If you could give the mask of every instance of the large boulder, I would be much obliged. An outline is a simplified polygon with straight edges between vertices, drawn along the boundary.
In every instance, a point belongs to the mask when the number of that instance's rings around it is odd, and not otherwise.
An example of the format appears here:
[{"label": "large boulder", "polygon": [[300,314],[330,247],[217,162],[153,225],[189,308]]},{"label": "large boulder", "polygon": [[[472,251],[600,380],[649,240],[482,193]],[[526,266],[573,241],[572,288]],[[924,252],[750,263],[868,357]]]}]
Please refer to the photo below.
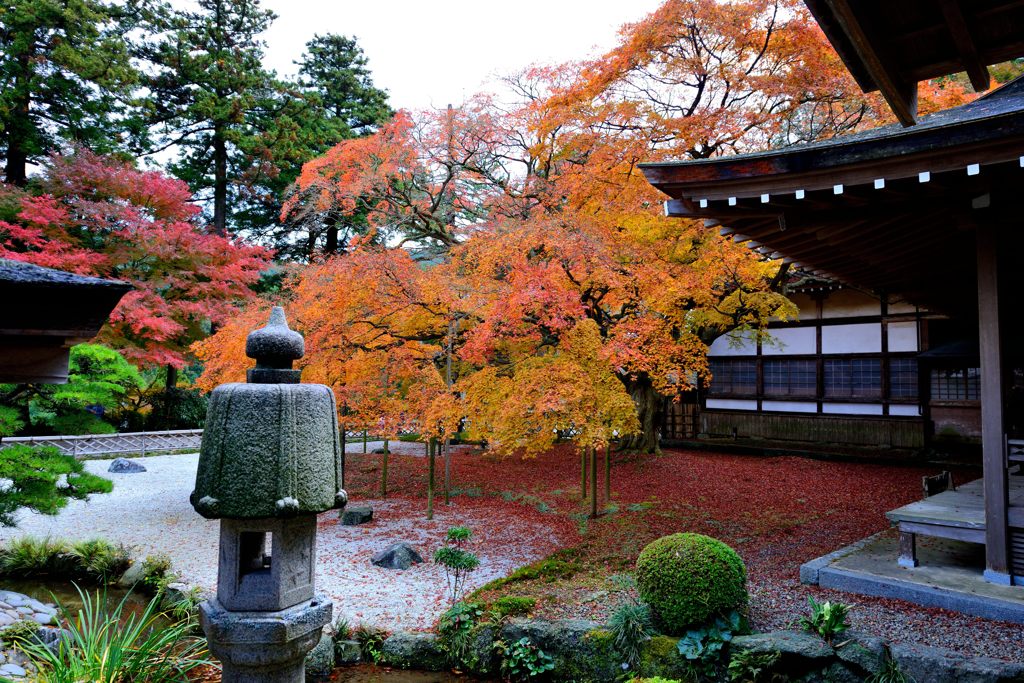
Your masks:
[{"label": "large boulder", "polygon": [[335,661],[337,665],[349,665],[358,663],[361,659],[361,650],[360,643],[355,640],[338,639],[334,641]]},{"label": "large boulder", "polygon": [[731,642],[732,652],[748,651],[760,654],[774,652],[780,653],[781,657],[776,669],[785,672],[793,678],[819,671],[830,665],[834,652],[832,648],[819,637],[808,633],[791,631],[776,631],[735,637]]},{"label": "large boulder", "polygon": [[342,510],[339,516],[341,525],[348,526],[358,525],[370,522],[373,518],[373,509],[369,506],[351,506],[351,505]]},{"label": "large boulder", "polygon": [[113,473],[134,473],[147,472],[146,468],[142,465],[126,458],[118,457],[112,461],[108,468],[108,472]]},{"label": "large boulder", "polygon": [[981,657],[977,658],[968,658],[955,652],[943,649],[913,644],[894,644],[890,646],[890,654],[902,671],[918,683],[1007,683],[1024,680],[1024,663],[1017,663]]},{"label": "large boulder", "polygon": [[584,620],[564,620],[556,621],[513,619],[501,627],[500,636],[507,644],[516,643],[524,637],[554,659],[555,671],[559,680],[614,680],[622,671],[608,647],[611,641],[604,637],[607,633],[595,622]]},{"label": "large boulder", "polygon": [[416,669],[430,671],[442,671],[448,669],[448,658],[446,654],[441,648],[436,634],[432,633],[408,632],[399,632],[387,638],[383,643],[381,649],[381,664],[405,669]]},{"label": "large boulder", "polygon": [[117,585],[124,588],[130,588],[143,581],[145,577],[146,568],[145,563],[141,560],[135,560],[118,580]]},{"label": "large boulder", "polygon": [[375,554],[370,558],[373,565],[389,569],[407,569],[413,564],[423,563],[423,558],[407,543],[403,542],[399,542],[391,545]]},{"label": "large boulder", "polygon": [[854,631],[848,631],[842,635],[842,642],[835,646],[835,654],[846,666],[867,676],[879,674],[882,670],[888,656],[886,645],[883,639]]}]

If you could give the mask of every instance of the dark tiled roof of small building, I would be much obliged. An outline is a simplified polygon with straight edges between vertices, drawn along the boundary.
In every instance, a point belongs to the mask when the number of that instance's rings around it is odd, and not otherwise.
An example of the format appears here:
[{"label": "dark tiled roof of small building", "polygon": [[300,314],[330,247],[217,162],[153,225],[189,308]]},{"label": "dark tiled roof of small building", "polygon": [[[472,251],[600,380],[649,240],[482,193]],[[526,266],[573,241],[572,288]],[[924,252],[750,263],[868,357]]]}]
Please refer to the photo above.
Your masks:
[{"label": "dark tiled roof of small building", "polygon": [[25,285],[64,285],[121,288],[126,290],[132,287],[126,282],[80,275],[60,270],[40,266],[15,260],[0,258],[0,282]]}]

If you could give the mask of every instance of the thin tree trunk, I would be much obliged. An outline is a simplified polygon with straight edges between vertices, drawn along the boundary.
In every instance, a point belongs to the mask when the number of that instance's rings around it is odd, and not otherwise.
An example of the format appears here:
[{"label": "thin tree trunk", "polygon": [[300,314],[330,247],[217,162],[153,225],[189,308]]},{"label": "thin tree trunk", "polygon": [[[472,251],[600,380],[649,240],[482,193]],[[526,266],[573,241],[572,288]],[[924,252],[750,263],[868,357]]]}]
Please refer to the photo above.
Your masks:
[{"label": "thin tree trunk", "polygon": [[592,476],[591,477],[591,511],[590,515],[592,519],[598,518],[598,479],[597,475],[598,463],[597,447],[590,446],[590,460]]},{"label": "thin tree trunk", "polygon": [[444,445],[444,499],[445,505],[450,505],[450,493],[451,471],[451,452],[450,448],[451,444],[451,439],[446,439]]},{"label": "thin tree trunk", "polygon": [[[388,440],[384,439],[384,449],[382,464],[381,496],[382,498],[386,498],[387,494],[388,466],[389,453]],[[365,440],[364,442],[364,452],[365,450]]]},{"label": "thin tree trunk", "polygon": [[604,461],[605,477],[605,497],[607,504],[611,505],[611,481],[610,442],[606,444]]},{"label": "thin tree trunk", "polygon": [[175,412],[176,394],[175,390],[178,383],[178,369],[171,365],[166,365],[166,372],[164,406],[163,414],[162,418],[163,422],[162,429],[169,429]]},{"label": "thin tree trunk", "polygon": [[437,447],[436,439],[431,438],[428,452],[428,475],[427,498],[427,519],[432,521],[433,517],[434,482],[435,468],[435,454]]},{"label": "thin tree trunk", "polygon": [[581,500],[585,500],[587,496],[587,453],[585,448],[581,450]]},{"label": "thin tree trunk", "polygon": [[339,244],[339,230],[337,226],[338,218],[334,212],[330,212],[325,219],[325,229],[326,227],[324,254],[328,255],[332,255],[337,252]]},{"label": "thin tree trunk", "polygon": [[367,440],[368,432],[364,428],[363,435],[362,451],[364,455],[365,454],[367,453]]},{"label": "thin tree trunk", "polygon": [[340,443],[341,451],[340,455],[341,459],[341,488],[344,489],[345,483],[345,479],[346,449],[346,433],[344,424],[341,424],[339,431]]},{"label": "thin tree trunk", "polygon": [[14,86],[16,95],[12,114],[7,121],[7,130],[4,131],[7,145],[5,173],[6,183],[23,188],[27,183],[27,171],[28,155],[25,143],[32,135],[31,108],[31,93],[29,85],[32,68],[32,56],[28,51],[18,56],[18,73]]},{"label": "thin tree trunk", "polygon": [[227,147],[224,130],[224,124],[217,122],[214,127],[213,143],[214,161],[214,208],[213,229],[216,234],[222,236],[227,236],[226,218],[227,214],[227,188],[228,184],[227,157]]}]

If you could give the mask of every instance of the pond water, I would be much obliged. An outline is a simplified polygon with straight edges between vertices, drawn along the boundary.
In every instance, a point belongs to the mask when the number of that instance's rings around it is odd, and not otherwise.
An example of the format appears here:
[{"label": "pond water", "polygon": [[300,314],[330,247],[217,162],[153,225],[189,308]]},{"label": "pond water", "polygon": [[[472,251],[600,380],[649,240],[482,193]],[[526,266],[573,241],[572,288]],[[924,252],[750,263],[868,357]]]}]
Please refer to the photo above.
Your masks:
[{"label": "pond water", "polygon": [[353,666],[336,669],[327,680],[331,683],[486,683],[499,679],[481,679],[449,672],[427,672],[400,670],[368,665]]},{"label": "pond water", "polygon": [[[55,603],[62,607],[73,615],[82,607],[82,600],[75,584],[69,581],[41,581],[33,579],[3,579],[0,583],[0,588],[21,593],[44,603]],[[126,618],[131,614],[142,615],[150,599],[148,595],[112,586],[104,587],[82,584],[81,589],[85,594],[99,593],[104,596],[107,609],[114,610],[123,598],[126,604],[121,617]]]}]

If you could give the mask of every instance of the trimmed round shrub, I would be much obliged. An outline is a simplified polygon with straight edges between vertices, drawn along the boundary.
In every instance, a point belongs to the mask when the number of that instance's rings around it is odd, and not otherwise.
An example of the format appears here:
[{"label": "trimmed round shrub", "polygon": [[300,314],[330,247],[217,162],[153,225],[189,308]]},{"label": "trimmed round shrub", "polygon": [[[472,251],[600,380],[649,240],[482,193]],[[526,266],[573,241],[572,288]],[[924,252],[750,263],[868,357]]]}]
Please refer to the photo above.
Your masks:
[{"label": "trimmed round shrub", "polygon": [[679,533],[657,539],[644,548],[637,559],[636,580],[640,598],[649,605],[658,621],[668,634],[681,635],[689,627],[707,622],[745,605],[747,601],[745,567],[739,555],[726,544],[716,539],[696,533]]}]

